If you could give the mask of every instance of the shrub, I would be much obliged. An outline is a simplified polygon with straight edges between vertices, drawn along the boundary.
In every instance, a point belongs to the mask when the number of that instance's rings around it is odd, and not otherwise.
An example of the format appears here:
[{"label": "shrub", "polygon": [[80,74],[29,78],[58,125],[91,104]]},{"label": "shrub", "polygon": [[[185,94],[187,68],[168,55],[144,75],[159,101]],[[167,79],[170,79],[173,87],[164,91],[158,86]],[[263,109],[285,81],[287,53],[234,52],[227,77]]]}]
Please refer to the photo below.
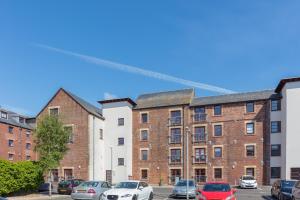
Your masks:
[{"label": "shrub", "polygon": [[0,196],[2,195],[6,195],[19,192],[25,192],[32,191],[36,190],[43,181],[43,171],[39,164],[37,162],[27,161],[23,161],[14,163],[3,160],[0,160]]}]

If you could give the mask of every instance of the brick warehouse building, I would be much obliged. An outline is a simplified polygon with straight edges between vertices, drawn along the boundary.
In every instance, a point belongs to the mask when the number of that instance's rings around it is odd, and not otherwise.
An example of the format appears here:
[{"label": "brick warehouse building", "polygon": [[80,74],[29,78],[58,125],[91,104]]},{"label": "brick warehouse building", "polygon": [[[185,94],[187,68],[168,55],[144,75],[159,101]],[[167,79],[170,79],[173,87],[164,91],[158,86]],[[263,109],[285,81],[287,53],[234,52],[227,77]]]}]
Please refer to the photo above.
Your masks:
[{"label": "brick warehouse building", "polygon": [[31,124],[31,118],[16,113],[11,111],[0,108],[0,142],[1,146],[0,151],[0,159],[9,160],[13,162],[19,161],[30,160],[37,160],[36,153],[33,151],[34,147],[34,141],[32,133],[33,127]]}]

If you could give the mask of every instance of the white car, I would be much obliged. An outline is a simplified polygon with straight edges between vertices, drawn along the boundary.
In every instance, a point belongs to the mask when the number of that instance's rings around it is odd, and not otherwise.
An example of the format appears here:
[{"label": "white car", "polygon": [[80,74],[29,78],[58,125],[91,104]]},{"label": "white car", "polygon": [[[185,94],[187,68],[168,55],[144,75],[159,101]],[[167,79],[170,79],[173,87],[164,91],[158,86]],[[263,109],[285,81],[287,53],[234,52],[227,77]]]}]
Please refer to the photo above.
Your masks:
[{"label": "white car", "polygon": [[256,190],[257,186],[257,183],[256,179],[252,176],[248,175],[244,175],[243,177],[242,175],[239,181],[239,184],[240,188],[255,188]]},{"label": "white car", "polygon": [[152,200],[153,198],[153,188],[146,183],[147,182],[139,181],[135,181],[129,180],[131,181],[126,181],[118,183],[113,189],[107,191],[102,194],[102,200]]}]

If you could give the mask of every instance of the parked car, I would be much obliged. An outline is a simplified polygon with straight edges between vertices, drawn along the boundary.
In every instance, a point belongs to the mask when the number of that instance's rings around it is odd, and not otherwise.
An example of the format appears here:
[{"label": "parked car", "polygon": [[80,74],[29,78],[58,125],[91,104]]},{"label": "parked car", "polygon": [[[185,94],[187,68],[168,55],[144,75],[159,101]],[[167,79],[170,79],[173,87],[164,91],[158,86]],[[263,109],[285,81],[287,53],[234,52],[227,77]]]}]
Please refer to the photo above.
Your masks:
[{"label": "parked car", "polygon": [[296,182],[295,180],[276,180],[272,185],[271,192],[271,196],[280,200],[290,200],[292,197],[292,189]]},{"label": "parked car", "polygon": [[[51,184],[47,183],[44,183],[40,185],[38,189],[38,192],[45,192],[49,191],[49,185]],[[53,190],[53,185],[51,185],[51,189]]]},{"label": "parked car", "polygon": [[58,194],[66,194],[70,195],[71,194],[74,187],[76,187],[81,184],[84,180],[80,179],[73,179],[69,180],[63,180],[58,183],[58,187],[57,190]]},{"label": "parked car", "polygon": [[7,198],[1,197],[0,196],[0,200],[7,200]]},{"label": "parked car", "polygon": [[292,200],[300,200],[300,181],[297,181],[294,185],[293,189],[292,190]]},{"label": "parked car", "polygon": [[196,196],[196,191],[197,187],[195,181],[193,180],[181,180],[176,183],[174,187],[171,196],[174,197],[186,197],[187,195],[187,182],[188,184],[188,193],[190,198],[195,198]]},{"label": "parked car", "polygon": [[256,190],[257,186],[257,182],[256,179],[252,176],[248,175],[243,175],[245,176],[241,176],[239,180],[239,184],[240,188],[255,188]]},{"label": "parked car", "polygon": [[104,181],[87,181],[83,182],[79,185],[78,186],[73,188],[73,190],[71,194],[71,198],[74,199],[96,200],[100,200],[103,193],[104,192],[110,189],[111,189],[111,187],[109,183]]},{"label": "parked car", "polygon": [[118,183],[114,188],[103,193],[102,198],[102,200],[115,200],[119,199],[126,200],[152,200],[153,198],[153,188],[146,183],[147,182],[140,181],[136,181],[130,180],[132,181],[127,181]]},{"label": "parked car", "polygon": [[235,197],[236,191],[236,190],[231,188],[229,184],[224,182],[209,182],[204,185],[202,190],[198,190],[198,197],[197,195],[198,200],[216,200],[214,199],[223,200],[237,200],[236,195]]}]

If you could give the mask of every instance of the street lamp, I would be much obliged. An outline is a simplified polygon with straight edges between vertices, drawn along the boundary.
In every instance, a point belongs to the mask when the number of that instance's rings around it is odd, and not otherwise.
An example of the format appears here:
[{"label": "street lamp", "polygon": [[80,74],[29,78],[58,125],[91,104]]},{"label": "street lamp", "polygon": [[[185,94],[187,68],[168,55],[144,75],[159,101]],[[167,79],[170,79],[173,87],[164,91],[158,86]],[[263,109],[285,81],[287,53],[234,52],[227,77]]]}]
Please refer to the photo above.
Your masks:
[{"label": "street lamp", "polygon": [[189,149],[188,145],[189,141],[189,137],[188,137],[190,133],[191,132],[189,127],[187,126],[185,127],[186,133],[186,163],[187,161],[186,166],[186,199],[188,200],[189,198],[188,190],[189,188],[189,178],[188,180],[189,174]]}]

